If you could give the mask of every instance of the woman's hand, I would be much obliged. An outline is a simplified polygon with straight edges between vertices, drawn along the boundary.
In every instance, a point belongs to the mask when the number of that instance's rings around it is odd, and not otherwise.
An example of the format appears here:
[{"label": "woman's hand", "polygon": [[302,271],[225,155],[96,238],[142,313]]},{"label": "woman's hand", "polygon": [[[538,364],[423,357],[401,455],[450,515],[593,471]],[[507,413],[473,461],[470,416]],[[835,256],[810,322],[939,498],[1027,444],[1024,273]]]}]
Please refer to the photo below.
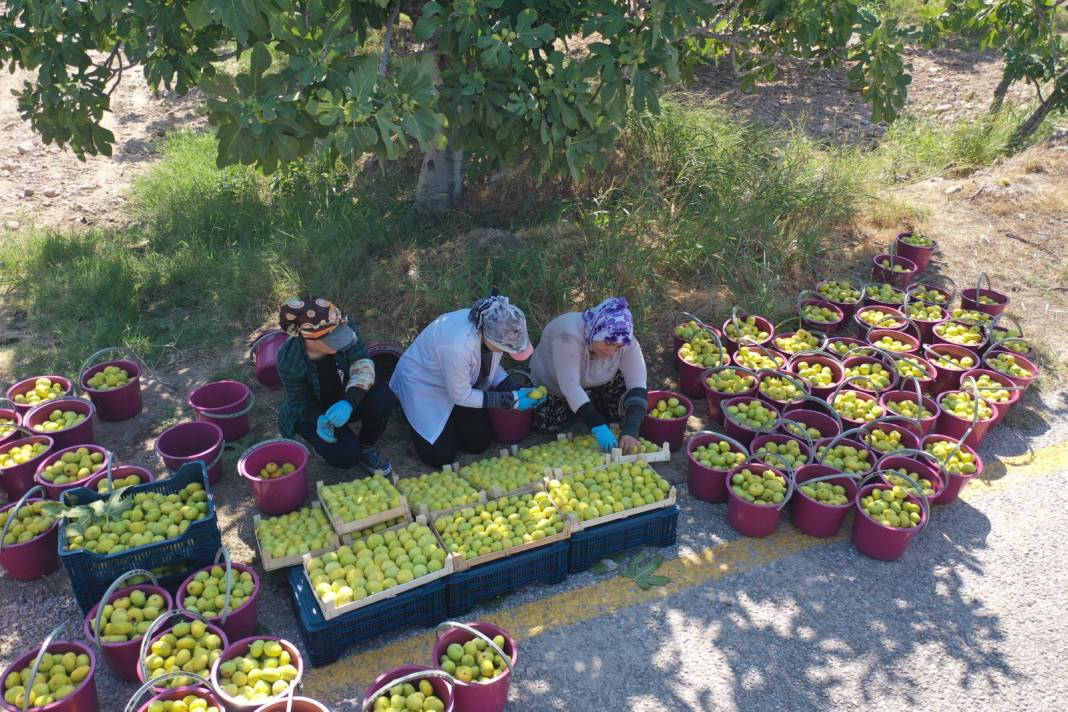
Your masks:
[{"label": "woman's hand", "polygon": [[619,441],[619,446],[625,455],[633,454],[638,451],[640,445],[638,439],[629,435],[623,435]]}]

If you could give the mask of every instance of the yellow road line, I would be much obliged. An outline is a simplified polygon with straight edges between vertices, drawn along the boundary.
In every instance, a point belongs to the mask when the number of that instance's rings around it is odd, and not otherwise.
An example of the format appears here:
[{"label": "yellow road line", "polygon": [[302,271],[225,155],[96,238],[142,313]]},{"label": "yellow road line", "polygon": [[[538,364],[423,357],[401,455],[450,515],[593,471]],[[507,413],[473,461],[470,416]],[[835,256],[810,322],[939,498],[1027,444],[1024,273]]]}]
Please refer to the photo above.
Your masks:
[{"label": "yellow road line", "polygon": [[[616,576],[579,588],[566,591],[493,613],[493,621],[511,632],[519,642],[553,630],[600,617],[628,607],[650,602],[707,582],[753,570],[800,552],[824,546],[847,538],[846,532],[830,539],[811,538],[790,527],[784,527],[770,537],[759,539],[743,538],[729,541],[664,563],[656,572],[672,579],[666,585],[642,591],[628,579]],[[428,664],[435,634],[429,631],[351,656],[327,666],[311,670],[304,678],[305,691],[313,697],[335,697],[338,690],[346,687],[354,695],[380,673],[406,663]],[[1003,464],[1005,474],[998,479],[974,482],[962,492],[961,499],[970,500],[1021,486],[1046,475],[1068,468],[1068,441],[1019,456],[1000,458],[986,466],[997,474]]]}]

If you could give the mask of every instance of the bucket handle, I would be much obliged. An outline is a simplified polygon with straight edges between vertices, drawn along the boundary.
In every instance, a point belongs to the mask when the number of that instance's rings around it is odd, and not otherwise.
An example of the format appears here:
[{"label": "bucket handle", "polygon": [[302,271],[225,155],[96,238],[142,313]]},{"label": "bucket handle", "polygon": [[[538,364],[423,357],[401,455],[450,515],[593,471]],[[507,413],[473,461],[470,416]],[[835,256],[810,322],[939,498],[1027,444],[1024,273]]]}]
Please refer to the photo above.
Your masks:
[{"label": "bucket handle", "polygon": [[101,630],[103,623],[103,615],[105,606],[112,595],[130,578],[136,576],[147,576],[154,585],[159,585],[158,579],[151,571],[144,569],[133,569],[122,574],[112,582],[101,598],[97,607],[97,613],[91,630],[95,636],[95,641],[100,648],[103,649],[103,645],[101,641]]},{"label": "bucket handle", "polygon": [[[858,494],[868,484],[870,480],[878,478],[877,481],[881,481],[885,474],[891,474],[896,477],[900,477],[906,480],[914,491],[908,492],[908,496],[915,497],[919,502],[921,507],[924,511],[923,523],[917,532],[919,533],[926,529],[931,517],[931,506],[927,497],[922,494],[922,486],[912,478],[907,475],[903,475],[891,470],[878,469],[864,477],[858,484]],[[859,505],[859,495],[856,503]]]},{"label": "bucket handle", "polygon": [[128,348],[119,346],[102,348],[89,356],[82,364],[77,378],[74,382],[72,390],[85,390],[81,385],[83,376],[95,363],[98,358],[104,355],[118,354],[135,362],[156,381],[171,391],[175,391],[175,386],[162,379],[152,367],[134,351]]},{"label": "bucket handle", "polygon": [[0,551],[3,551],[4,539],[6,538],[9,528],[14,520],[17,512],[28,500],[34,494],[40,494],[42,498],[47,500],[47,496],[44,489],[41,485],[34,485],[25,492],[8,512],[8,515],[0,532]]},{"label": "bucket handle", "polygon": [[[247,405],[238,412],[226,414],[205,414],[205,416],[211,420],[223,419],[224,420],[235,419],[246,415],[253,409],[255,402],[255,394],[249,389],[249,400]],[[197,411],[198,416],[201,414]]]},{"label": "bucket handle", "polygon": [[[858,429],[869,435],[874,430],[878,424],[883,423],[892,424],[896,422],[904,423],[907,430],[919,438],[923,438],[922,429],[917,420],[901,415],[892,414],[881,416],[858,427]],[[873,446],[862,437],[861,442],[875,450]],[[900,450],[886,453],[879,453],[883,455],[897,454]]]},{"label": "bucket handle", "polygon": [[[824,304],[829,305],[840,312],[842,311],[823,295],[814,289],[806,289],[799,292],[795,301],[795,310],[800,316],[805,300],[805,295],[814,295],[812,300]],[[821,326],[829,326],[829,324],[824,324],[820,323]]]},{"label": "bucket handle", "polygon": [[453,621],[444,621],[437,626],[436,630],[440,632],[447,629],[454,628],[462,630],[471,634],[476,637],[480,638],[501,657],[509,671],[513,670],[512,665],[511,656],[507,655],[499,646],[494,643],[492,639],[474,628],[464,623]]},{"label": "bucket handle", "polygon": [[[832,450],[843,440],[852,435],[862,435],[866,432],[863,426],[845,430],[836,436],[825,446],[827,452]],[[817,451],[813,453],[813,461],[818,464],[823,464],[823,460],[821,459],[817,447]],[[867,445],[860,440],[862,444]]]},{"label": "bucket handle", "polygon": [[17,412],[17,404],[12,400],[6,397],[0,397],[0,407],[4,407],[5,402],[11,406],[7,409],[13,410]]},{"label": "bucket handle", "polygon": [[870,356],[875,349],[876,348],[867,343],[863,343],[851,347],[839,356],[834,356],[842,361],[844,367],[844,360],[853,356]]},{"label": "bucket handle", "polygon": [[[375,700],[384,695],[395,686],[414,681],[432,677],[445,680],[451,688],[457,678],[442,670],[428,670],[409,673],[387,683],[366,697],[361,704],[361,712],[366,712],[371,709]],[[292,689],[296,686],[291,686],[290,698],[287,709],[292,705]],[[503,660],[508,658],[502,655]]]},{"label": "bucket handle", "polygon": [[795,472],[786,460],[776,453],[768,452],[758,458],[755,453],[750,455],[739,467],[743,467],[752,462],[763,461],[765,457],[770,457],[779,461],[785,472],[787,483],[787,491],[782,501],[775,506],[775,509],[782,510],[789,502],[794,491]]},{"label": "bucket handle", "polygon": [[977,279],[975,296],[977,304],[981,292],[984,279],[985,279],[988,291],[994,291],[989,276],[984,272],[980,272]]},{"label": "bucket handle", "polygon": [[865,381],[874,386],[875,385],[868,376],[858,374],[853,376],[847,376],[832,392],[826,402],[833,408],[833,404],[843,388],[851,382],[861,380]]},{"label": "bucket handle", "polygon": [[[728,335],[726,336],[732,339],[739,347],[744,344],[748,345],[759,346],[759,343],[751,337],[742,333],[742,329],[738,317],[738,305],[733,305],[730,320],[738,332],[738,338],[733,338]],[[774,325],[772,332],[774,335]]]},{"label": "bucket handle", "polygon": [[[799,401],[810,402],[818,405],[824,409],[828,415],[834,419],[841,432],[844,428],[844,424],[840,416],[830,403],[829,401],[821,399],[811,395],[806,395],[798,399]],[[787,420],[784,412],[783,418],[783,422],[794,423],[798,421]]]},{"label": "bucket handle", "polygon": [[699,327],[715,335],[716,328],[713,326],[708,324],[698,317],[688,312],[682,311],[682,315],[697,323]]},{"label": "bucket handle", "polygon": [[220,615],[221,623],[224,625],[231,612],[231,606],[233,575],[233,571],[231,554],[225,546],[221,546],[217,551],[213,561],[216,566],[219,562],[221,556],[225,563],[226,586],[225,595],[225,603]]},{"label": "bucket handle", "polygon": [[909,361],[909,355],[887,354],[895,370],[902,379],[908,378],[919,383],[918,377],[912,376],[906,376],[900,372],[899,368],[902,362],[908,363],[918,367],[926,378],[930,379],[934,379],[934,374],[931,373],[930,368],[927,364],[918,361],[914,362]]},{"label": "bucket handle", "polygon": [[[738,352],[741,353],[743,349],[750,351],[755,351],[769,360],[777,366],[779,362],[774,353],[766,347],[751,340],[749,342],[744,344],[739,344]],[[784,357],[783,366],[787,362]]]},{"label": "bucket handle", "polygon": [[[1016,338],[1023,340],[1024,336],[1024,331],[1020,322],[1016,317],[1006,312],[1002,312],[994,317],[989,326],[990,331],[992,332],[1000,328],[1000,322],[1004,319],[1009,319],[1016,328]],[[1011,336],[1011,333],[1006,327],[1005,331]],[[0,399],[1,402],[8,399]]]},{"label": "bucket handle", "polygon": [[34,660],[28,684],[25,685],[22,708],[22,712],[27,712],[29,705],[30,692],[33,685],[36,680],[43,657],[54,640],[61,634],[63,634],[70,638],[70,630],[65,622],[55,627],[45,639],[40,647]]},{"label": "bucket handle", "polygon": [[[726,370],[731,370],[744,372],[755,379],[758,379],[758,372],[743,366],[738,366],[731,364],[727,364],[708,368],[702,372],[701,377],[703,381],[707,381],[708,376],[714,372],[720,372]],[[722,394],[725,395],[733,395],[731,394]]]},{"label": "bucket handle", "polygon": [[691,440],[699,436],[706,435],[712,435],[722,440],[727,442],[732,446],[747,456],[750,454],[748,448],[737,440],[723,433],[707,430],[695,431],[691,436]]},{"label": "bucket handle", "polygon": [[[985,391],[996,391],[1000,390],[1017,391],[1027,390],[1023,387],[1014,385],[980,386],[974,376],[967,376],[961,383],[960,391],[966,391],[971,393],[978,398],[986,400],[981,394]],[[976,409],[978,410],[978,404]]]},{"label": "bucket handle", "polygon": [[898,417],[903,418],[908,421],[914,423],[920,430],[920,435],[922,439],[922,422],[923,418],[922,414],[924,397],[921,392],[919,379],[912,377],[907,378],[912,381],[915,390],[917,410],[917,416],[914,418],[898,414]]},{"label": "bucket handle", "polygon": [[791,374],[782,369],[774,369],[762,368],[757,370],[758,383],[757,386],[759,392],[760,378],[760,374],[767,374],[772,377],[783,378],[796,387],[804,394],[808,394],[809,390],[807,382],[793,374]]},{"label": "bucket handle", "polygon": [[163,680],[181,678],[192,678],[196,680],[209,691],[213,688],[210,681],[197,673],[189,673],[177,670],[165,672],[145,682],[133,695],[127,703],[123,712],[132,712],[136,709],[141,697],[147,692],[151,690]]},{"label": "bucket handle", "polygon": [[147,679],[149,677],[147,669],[145,665],[146,653],[149,648],[150,642],[155,635],[164,625],[176,616],[182,616],[189,617],[202,622],[206,625],[211,625],[209,621],[199,613],[183,608],[176,608],[162,614],[156,619],[152,623],[143,635],[139,651],[138,665],[143,677]]},{"label": "bucket handle", "polygon": [[909,457],[919,456],[926,459],[937,468],[939,474],[944,475],[946,474],[943,462],[934,455],[922,449],[909,448],[905,448],[890,454],[896,457],[900,456]]}]

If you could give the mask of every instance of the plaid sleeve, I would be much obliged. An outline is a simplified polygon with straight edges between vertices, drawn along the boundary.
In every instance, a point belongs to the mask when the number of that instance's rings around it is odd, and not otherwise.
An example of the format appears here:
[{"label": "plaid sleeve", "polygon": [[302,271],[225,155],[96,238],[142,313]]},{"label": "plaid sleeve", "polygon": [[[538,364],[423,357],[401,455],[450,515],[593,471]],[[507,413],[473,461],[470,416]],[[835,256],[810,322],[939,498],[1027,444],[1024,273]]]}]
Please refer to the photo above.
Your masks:
[{"label": "plaid sleeve", "polygon": [[307,359],[298,340],[286,342],[278,352],[276,367],[282,384],[284,398],[279,413],[279,425],[283,437],[292,437],[296,424],[312,403],[307,376]]}]

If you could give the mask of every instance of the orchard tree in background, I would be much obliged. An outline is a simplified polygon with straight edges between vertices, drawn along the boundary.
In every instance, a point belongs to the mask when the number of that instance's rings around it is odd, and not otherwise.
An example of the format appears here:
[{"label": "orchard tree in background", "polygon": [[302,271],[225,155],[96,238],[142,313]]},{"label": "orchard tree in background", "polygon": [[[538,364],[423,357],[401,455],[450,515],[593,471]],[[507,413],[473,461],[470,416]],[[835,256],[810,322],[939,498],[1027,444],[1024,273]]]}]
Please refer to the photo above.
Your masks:
[{"label": "orchard tree in background", "polygon": [[909,79],[902,58],[902,33],[893,22],[882,22],[858,0],[548,0],[541,2],[502,0],[5,0],[0,16],[0,63],[35,72],[17,94],[20,112],[45,142],[68,146],[79,156],[111,153],[114,136],[100,124],[119,79],[136,69],[152,88],[166,87],[182,95],[195,85],[205,92],[207,113],[218,138],[218,165],[253,164],[267,172],[314,151],[327,151],[336,159],[353,161],[370,152],[386,160],[400,158],[417,146],[425,155],[416,193],[417,206],[435,213],[446,209],[459,197],[467,164],[509,165],[528,159],[538,175],[558,174],[580,179],[587,171],[602,169],[629,111],[657,112],[659,95],[680,79],[680,67],[710,58],[729,58],[745,82],[773,74],[777,58],[790,55],[828,66],[849,61],[852,84],[872,105],[876,120],[891,120],[903,104]]}]

